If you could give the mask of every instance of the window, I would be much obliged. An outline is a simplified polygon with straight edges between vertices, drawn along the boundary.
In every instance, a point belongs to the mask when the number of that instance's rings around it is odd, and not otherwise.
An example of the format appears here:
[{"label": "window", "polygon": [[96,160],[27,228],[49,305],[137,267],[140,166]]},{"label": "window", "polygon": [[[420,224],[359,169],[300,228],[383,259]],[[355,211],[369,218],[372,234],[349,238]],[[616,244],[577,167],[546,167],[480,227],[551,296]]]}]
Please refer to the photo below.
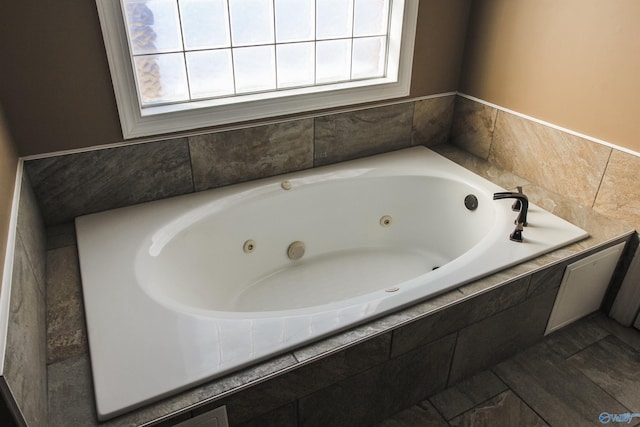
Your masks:
[{"label": "window", "polygon": [[409,94],[409,88],[418,0],[96,0],[101,21],[120,117],[125,138],[170,132],[403,96]]}]

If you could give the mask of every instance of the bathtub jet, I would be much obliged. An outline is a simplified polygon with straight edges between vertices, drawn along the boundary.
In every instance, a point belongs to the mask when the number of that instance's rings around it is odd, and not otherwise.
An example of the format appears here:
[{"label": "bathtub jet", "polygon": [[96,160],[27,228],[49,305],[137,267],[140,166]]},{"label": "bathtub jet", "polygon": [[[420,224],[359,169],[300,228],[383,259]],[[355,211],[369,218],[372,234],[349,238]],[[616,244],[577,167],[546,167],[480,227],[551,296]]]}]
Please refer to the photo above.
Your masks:
[{"label": "bathtub jet", "polygon": [[513,214],[507,200],[491,200],[503,189],[421,146],[406,150],[80,217],[76,223],[97,415],[104,420],[169,395],[425,299],[586,237],[582,230],[532,204],[528,204],[526,243],[515,243],[506,238],[513,228]]}]

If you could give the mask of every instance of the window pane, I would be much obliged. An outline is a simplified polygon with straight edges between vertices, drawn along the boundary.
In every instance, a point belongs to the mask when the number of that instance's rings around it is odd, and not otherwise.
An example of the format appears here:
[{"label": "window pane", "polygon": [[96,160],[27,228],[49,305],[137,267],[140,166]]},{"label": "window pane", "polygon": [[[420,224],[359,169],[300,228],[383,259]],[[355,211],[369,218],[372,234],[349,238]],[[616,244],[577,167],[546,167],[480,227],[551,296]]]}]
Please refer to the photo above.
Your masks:
[{"label": "window pane", "polygon": [[314,53],[314,43],[301,43],[277,45],[277,79],[279,88],[301,86],[306,86],[313,85],[315,80]]},{"label": "window pane", "polygon": [[317,24],[316,35],[318,39],[322,39],[348,37],[352,37],[353,5],[353,0],[317,0]]},{"label": "window pane", "polygon": [[234,82],[230,48],[206,51],[187,52],[186,57],[189,80],[189,84],[192,98],[206,98],[222,96],[234,94]]},{"label": "window pane", "polygon": [[276,89],[275,66],[275,52],[273,44],[272,46],[264,46],[233,49],[233,56],[235,68],[236,90],[239,93],[262,91]]},{"label": "window pane", "polygon": [[276,26],[276,42],[310,41],[315,39],[315,0],[276,0],[275,4]]},{"label": "window pane", "polygon": [[351,38],[344,40],[336,40],[317,42],[316,47],[316,83],[325,83],[350,80],[350,74],[351,44]]},{"label": "window pane", "polygon": [[183,50],[178,17],[177,2],[170,0],[125,0],[125,12],[130,38],[130,44],[133,54],[157,53]]},{"label": "window pane", "polygon": [[383,35],[387,34],[389,4],[388,0],[355,0],[354,32],[354,36],[360,36]]},{"label": "window pane", "polygon": [[229,23],[228,18],[227,4],[226,0],[179,0],[180,12],[185,49],[189,50],[194,49],[208,49],[224,47],[230,47]]},{"label": "window pane", "polygon": [[353,39],[353,52],[352,75],[353,79],[380,77],[384,76],[386,53],[386,37],[370,37],[370,38]]},{"label": "window pane", "polygon": [[273,4],[272,0],[229,0],[230,13],[231,19],[232,40],[233,46],[243,46],[259,44],[266,44],[274,42],[274,33],[273,24],[274,20],[273,11]]},{"label": "window pane", "polygon": [[184,56],[181,52],[172,54],[149,55],[136,57],[134,59],[139,92],[141,101],[143,105],[150,105],[154,104],[189,100],[188,88],[185,69]]}]

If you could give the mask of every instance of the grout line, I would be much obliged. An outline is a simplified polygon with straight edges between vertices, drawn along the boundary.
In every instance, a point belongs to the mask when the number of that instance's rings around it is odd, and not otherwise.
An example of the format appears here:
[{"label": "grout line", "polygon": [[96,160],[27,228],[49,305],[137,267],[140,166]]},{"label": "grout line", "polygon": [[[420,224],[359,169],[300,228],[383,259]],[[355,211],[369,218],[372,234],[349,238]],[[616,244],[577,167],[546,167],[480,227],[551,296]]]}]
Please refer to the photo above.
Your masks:
[{"label": "grout line", "polygon": [[600,178],[600,180],[597,189],[596,189],[593,201],[591,204],[590,208],[593,210],[597,199],[605,177],[610,165],[612,154],[613,156],[613,149],[611,149],[604,169]]},{"label": "grout line", "polygon": [[465,328],[462,328],[462,329],[455,331],[455,340],[453,350],[450,357],[449,362],[449,367],[447,375],[447,380],[445,384],[445,390],[451,387],[450,383],[451,374],[453,367],[456,352],[458,349],[458,345],[459,335],[460,331]]},{"label": "grout line", "polygon": [[[530,409],[541,419],[549,426],[553,425],[543,416],[543,415],[536,410],[520,395],[502,378],[500,376],[494,369],[495,365],[488,369],[504,384],[506,385],[508,390],[510,391],[521,401]],[[514,357],[506,359],[507,361]]]},{"label": "grout line", "polygon": [[189,138],[187,138],[186,145],[187,145],[187,149],[189,160],[190,170],[190,174],[192,186],[192,193],[196,193],[195,179],[194,172],[192,155],[191,150],[191,146],[189,140]]}]

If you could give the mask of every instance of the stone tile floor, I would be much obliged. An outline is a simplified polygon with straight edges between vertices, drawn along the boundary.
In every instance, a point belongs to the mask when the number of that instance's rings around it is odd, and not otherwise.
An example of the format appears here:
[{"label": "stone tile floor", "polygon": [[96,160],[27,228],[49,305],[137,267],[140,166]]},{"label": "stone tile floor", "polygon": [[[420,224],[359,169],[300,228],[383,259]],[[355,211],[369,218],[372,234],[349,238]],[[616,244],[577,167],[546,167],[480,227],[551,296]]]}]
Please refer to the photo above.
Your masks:
[{"label": "stone tile floor", "polygon": [[[562,427],[617,425],[640,426],[640,331],[622,326],[600,313],[595,313],[546,337],[542,342],[457,384],[382,422],[376,427],[455,426],[506,426],[543,426]],[[614,414],[623,417],[615,419]]]}]

